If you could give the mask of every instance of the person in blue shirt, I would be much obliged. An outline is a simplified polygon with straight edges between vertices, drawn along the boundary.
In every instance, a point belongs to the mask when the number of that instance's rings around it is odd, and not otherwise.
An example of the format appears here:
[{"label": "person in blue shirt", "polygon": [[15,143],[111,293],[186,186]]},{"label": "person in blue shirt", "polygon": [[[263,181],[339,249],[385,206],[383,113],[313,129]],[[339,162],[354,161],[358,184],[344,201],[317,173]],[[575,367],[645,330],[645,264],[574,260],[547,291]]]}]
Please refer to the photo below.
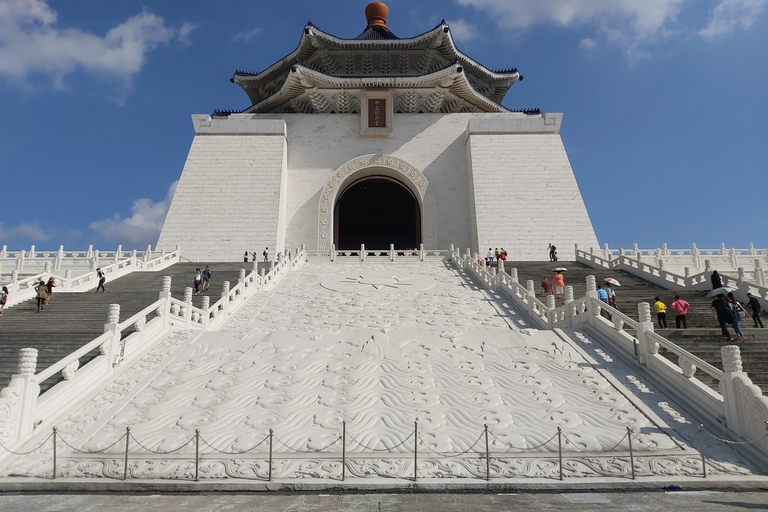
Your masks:
[{"label": "person in blue shirt", "polygon": [[[600,285],[597,285],[597,294],[599,299],[608,305],[610,305],[608,292]],[[602,311],[607,314],[606,315],[610,320],[611,316],[610,313],[606,313],[608,312],[604,310]]]}]

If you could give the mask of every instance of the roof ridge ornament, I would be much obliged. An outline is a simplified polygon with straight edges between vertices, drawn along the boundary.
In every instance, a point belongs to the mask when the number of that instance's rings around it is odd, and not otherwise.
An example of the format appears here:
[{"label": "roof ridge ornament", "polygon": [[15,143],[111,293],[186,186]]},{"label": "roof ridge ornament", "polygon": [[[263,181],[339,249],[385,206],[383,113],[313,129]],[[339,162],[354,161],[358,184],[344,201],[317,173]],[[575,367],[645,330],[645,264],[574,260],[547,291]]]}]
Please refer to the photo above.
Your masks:
[{"label": "roof ridge ornament", "polygon": [[365,13],[367,21],[366,30],[372,28],[381,28],[390,31],[386,24],[389,13],[389,9],[383,2],[375,1],[368,4],[365,9]]}]

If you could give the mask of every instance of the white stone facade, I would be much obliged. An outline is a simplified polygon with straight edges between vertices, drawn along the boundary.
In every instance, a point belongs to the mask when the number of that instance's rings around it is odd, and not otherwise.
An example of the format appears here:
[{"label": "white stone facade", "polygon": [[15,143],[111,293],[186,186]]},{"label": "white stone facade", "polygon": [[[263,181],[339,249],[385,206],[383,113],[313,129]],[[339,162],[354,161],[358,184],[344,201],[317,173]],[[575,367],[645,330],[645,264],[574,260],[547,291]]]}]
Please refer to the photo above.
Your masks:
[{"label": "white stone facade", "polygon": [[[575,242],[582,248],[599,247],[559,134],[562,114],[482,113],[433,114],[394,114],[393,134],[379,136],[361,135],[359,114],[234,114],[227,117],[193,116],[196,134],[157,247],[171,249],[179,243],[185,258],[228,261],[241,259],[244,250],[261,252],[268,245],[271,255],[306,244],[308,249],[326,249],[332,241],[333,219],[322,216],[321,196],[324,190],[338,195],[346,184],[366,175],[387,175],[401,182],[418,197],[422,214],[422,241],[427,249],[448,248],[451,243],[485,253],[488,247],[505,247],[513,260],[546,260],[548,242],[556,244],[561,259],[572,259]],[[330,182],[341,174],[346,175],[343,183]],[[337,196],[326,198],[325,204],[333,204]],[[422,191],[418,181],[428,181]],[[324,224],[331,235],[323,234]]]}]

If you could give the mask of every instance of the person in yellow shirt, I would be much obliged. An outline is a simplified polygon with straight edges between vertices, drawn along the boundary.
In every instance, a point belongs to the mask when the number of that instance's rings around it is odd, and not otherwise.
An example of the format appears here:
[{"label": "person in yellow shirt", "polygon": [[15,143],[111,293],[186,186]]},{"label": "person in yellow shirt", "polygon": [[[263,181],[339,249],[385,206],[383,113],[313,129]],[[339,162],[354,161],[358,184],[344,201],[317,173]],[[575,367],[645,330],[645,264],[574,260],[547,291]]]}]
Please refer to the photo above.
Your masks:
[{"label": "person in yellow shirt", "polygon": [[654,306],[659,324],[659,327],[665,329],[667,328],[666,312],[667,307],[662,301],[661,303],[660,297],[656,296],[655,299]]}]

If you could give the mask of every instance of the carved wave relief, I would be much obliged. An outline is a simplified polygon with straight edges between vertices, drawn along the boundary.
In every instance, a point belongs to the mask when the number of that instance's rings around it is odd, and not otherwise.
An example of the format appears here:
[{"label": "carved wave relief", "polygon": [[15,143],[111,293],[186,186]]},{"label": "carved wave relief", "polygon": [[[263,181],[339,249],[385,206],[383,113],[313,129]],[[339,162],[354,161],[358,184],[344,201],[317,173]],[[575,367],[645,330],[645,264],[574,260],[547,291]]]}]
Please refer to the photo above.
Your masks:
[{"label": "carved wave relief", "polygon": [[[488,424],[493,476],[551,476],[557,472],[557,427],[565,433],[563,447],[572,476],[628,474],[626,427],[634,429],[637,470],[665,474],[696,474],[696,455],[673,440],[554,332],[529,330],[525,334],[510,327],[482,294],[440,263],[311,263],[244,307],[225,332],[206,332],[192,341],[176,336],[159,345],[120,379],[99,392],[60,423],[61,436],[79,450],[92,451],[108,448],[130,428],[141,445],[132,456],[131,473],[145,478],[180,478],[190,473],[190,439],[199,429],[206,457],[200,468],[204,478],[264,478],[267,433],[274,431],[275,475],[280,478],[336,478],[340,472],[342,422],[346,422],[348,467],[352,476],[408,476],[413,472],[414,422],[418,422],[420,470],[428,478],[484,477],[484,424]],[[123,468],[115,454],[83,456],[64,448],[60,471],[68,476],[112,475]],[[46,471],[48,452],[14,461],[13,472]],[[179,449],[177,454],[153,459],[148,450],[166,452]],[[739,467],[729,466],[712,471],[742,473]],[[227,457],[220,452],[247,452],[252,453]]]}]

